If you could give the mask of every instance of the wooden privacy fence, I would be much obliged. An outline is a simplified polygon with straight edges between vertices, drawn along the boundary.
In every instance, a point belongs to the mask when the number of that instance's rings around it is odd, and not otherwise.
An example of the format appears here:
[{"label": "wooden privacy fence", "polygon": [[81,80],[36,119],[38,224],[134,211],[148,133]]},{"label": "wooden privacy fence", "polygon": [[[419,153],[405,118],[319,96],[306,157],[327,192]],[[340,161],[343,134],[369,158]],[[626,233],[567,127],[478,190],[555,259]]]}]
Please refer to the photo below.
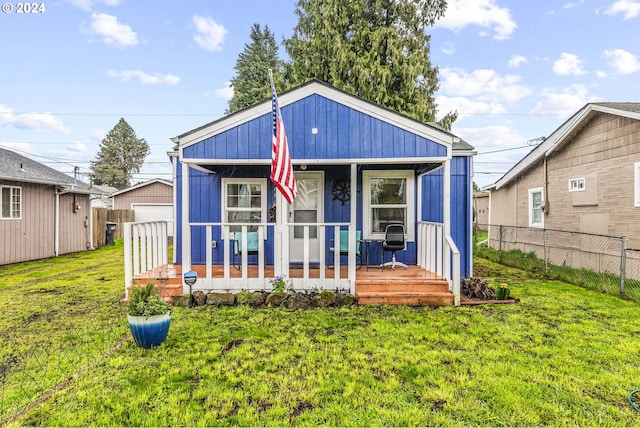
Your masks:
[{"label": "wooden privacy fence", "polygon": [[124,223],[135,221],[135,210],[110,210],[103,208],[92,208],[92,215],[93,241],[93,248],[98,248],[106,244],[106,227],[107,223],[116,223],[115,238],[123,237]]}]

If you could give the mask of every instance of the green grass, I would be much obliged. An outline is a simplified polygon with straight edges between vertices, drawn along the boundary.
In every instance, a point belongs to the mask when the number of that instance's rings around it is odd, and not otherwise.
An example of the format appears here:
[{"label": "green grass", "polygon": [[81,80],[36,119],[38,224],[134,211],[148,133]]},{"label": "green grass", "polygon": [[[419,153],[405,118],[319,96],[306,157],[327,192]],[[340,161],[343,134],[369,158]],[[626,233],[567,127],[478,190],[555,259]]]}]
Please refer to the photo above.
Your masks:
[{"label": "green grass", "polygon": [[[640,416],[626,402],[628,392],[639,387],[640,307],[633,302],[555,281],[510,279],[511,293],[522,300],[519,304],[470,307],[420,308],[373,306],[295,311],[282,309],[218,308],[175,308],[168,340],[161,347],[149,350],[138,349],[131,340],[114,353],[16,422],[21,425],[76,426],[409,426],[515,426],[531,425],[558,426],[637,426]],[[84,292],[116,316],[117,311],[109,307],[121,297],[121,283],[107,291],[94,282]],[[499,278],[529,278],[530,274],[477,258],[474,265]],[[0,299],[13,287],[0,290]],[[11,328],[2,318],[2,328]]]}]

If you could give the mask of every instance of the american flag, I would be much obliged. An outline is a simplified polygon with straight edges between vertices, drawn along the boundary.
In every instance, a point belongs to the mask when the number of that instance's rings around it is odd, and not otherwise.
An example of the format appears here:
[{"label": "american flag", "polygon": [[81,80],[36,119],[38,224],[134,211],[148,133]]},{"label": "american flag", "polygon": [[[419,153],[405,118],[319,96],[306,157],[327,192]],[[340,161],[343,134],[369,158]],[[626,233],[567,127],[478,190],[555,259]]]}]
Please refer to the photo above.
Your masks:
[{"label": "american flag", "polygon": [[271,173],[270,177],[273,183],[290,205],[297,194],[297,188],[291,160],[283,121],[277,98],[275,87],[272,80],[271,84],[272,88],[273,133],[272,144],[272,160]]}]

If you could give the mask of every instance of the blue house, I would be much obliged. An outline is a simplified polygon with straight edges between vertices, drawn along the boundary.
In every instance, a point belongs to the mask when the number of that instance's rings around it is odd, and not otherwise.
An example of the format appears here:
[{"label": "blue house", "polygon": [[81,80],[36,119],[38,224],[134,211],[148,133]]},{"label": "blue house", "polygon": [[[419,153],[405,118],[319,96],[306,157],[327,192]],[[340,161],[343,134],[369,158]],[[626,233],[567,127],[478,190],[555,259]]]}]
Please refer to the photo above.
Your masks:
[{"label": "blue house", "polygon": [[[366,284],[377,284],[378,290],[404,295],[411,294],[419,282],[438,281],[444,284],[449,304],[460,304],[460,277],[470,277],[472,269],[471,227],[472,223],[472,166],[473,148],[458,137],[434,125],[420,122],[344,92],[320,81],[311,81],[278,96],[297,182],[298,196],[289,205],[269,181],[273,124],[271,101],[265,101],[173,138],[176,147],[173,153],[175,201],[175,264],[182,272],[199,271],[195,289],[212,290],[272,290],[271,279],[283,275],[294,290],[333,289],[347,290],[364,301]],[[401,224],[404,228],[405,248],[395,252],[396,261],[408,266],[380,267],[394,256],[381,248],[388,224]]]}]

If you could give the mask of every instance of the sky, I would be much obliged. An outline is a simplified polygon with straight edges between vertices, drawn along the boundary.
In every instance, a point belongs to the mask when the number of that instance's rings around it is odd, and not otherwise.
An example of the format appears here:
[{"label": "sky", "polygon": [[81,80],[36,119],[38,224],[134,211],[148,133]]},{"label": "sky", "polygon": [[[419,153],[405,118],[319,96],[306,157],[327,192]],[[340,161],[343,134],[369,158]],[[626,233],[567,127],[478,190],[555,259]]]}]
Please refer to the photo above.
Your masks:
[{"label": "sky", "polygon": [[[156,178],[171,179],[171,169],[167,153],[173,146],[171,138],[223,117],[232,93],[229,83],[239,54],[248,42],[252,24],[268,25],[279,42],[290,37],[297,22],[294,0],[47,0],[26,4],[3,0],[0,16],[0,146],[11,149],[61,171],[88,181],[90,162],[96,158],[101,140],[123,117],[150,146],[151,153],[132,184]],[[440,87],[435,95],[440,117],[452,110],[459,114],[451,130],[475,148],[474,180],[481,188],[496,181],[539,142],[588,102],[640,102],[640,0],[449,0],[446,14],[429,31],[431,35],[431,62],[439,68]]]}]

